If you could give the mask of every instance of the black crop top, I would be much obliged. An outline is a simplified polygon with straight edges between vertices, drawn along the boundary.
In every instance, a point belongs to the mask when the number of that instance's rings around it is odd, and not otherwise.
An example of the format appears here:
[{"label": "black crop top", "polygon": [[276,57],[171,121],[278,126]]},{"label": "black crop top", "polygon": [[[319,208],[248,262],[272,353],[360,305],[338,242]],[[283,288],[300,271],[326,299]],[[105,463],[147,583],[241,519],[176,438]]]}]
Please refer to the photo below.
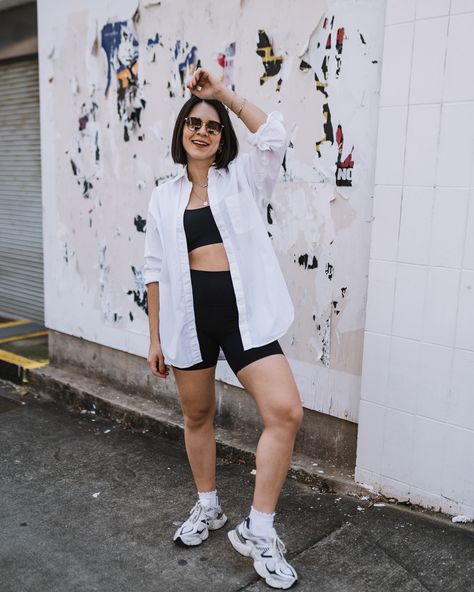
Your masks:
[{"label": "black crop top", "polygon": [[198,247],[215,243],[223,242],[219,231],[209,206],[192,209],[185,209],[183,222],[187,241],[188,251],[189,252]]}]

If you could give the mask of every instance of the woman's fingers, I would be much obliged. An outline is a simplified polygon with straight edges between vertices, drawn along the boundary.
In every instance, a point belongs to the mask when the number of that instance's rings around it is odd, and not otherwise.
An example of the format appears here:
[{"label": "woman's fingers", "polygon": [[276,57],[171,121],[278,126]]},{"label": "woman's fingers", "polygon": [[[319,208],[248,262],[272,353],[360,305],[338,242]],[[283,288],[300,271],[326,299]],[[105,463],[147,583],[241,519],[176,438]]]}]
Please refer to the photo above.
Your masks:
[{"label": "woman's fingers", "polygon": [[195,71],[194,76],[196,83],[202,83],[204,80],[206,76],[207,72],[202,68],[199,68]]},{"label": "woman's fingers", "polygon": [[201,68],[198,68],[193,74],[190,81],[189,80],[188,86],[192,87],[196,86],[199,79],[200,75]]},{"label": "woman's fingers", "polygon": [[203,85],[210,82],[210,78],[208,72],[202,68],[198,68],[194,73],[190,81],[187,85],[189,89],[196,89],[199,91]]},{"label": "woman's fingers", "polygon": [[220,87],[223,83],[214,74],[203,68],[198,68],[193,74],[190,80],[187,84],[187,86],[195,97],[203,99],[215,99]]},{"label": "woman's fingers", "polygon": [[164,358],[161,354],[161,356],[159,356],[158,366],[158,370],[160,374],[164,374],[166,375],[170,372],[164,363]]},{"label": "woman's fingers", "polygon": [[149,364],[152,374],[156,376],[161,378],[165,378],[169,375],[169,371],[168,367],[164,363],[164,358],[162,354],[158,353],[154,355],[149,360]]}]

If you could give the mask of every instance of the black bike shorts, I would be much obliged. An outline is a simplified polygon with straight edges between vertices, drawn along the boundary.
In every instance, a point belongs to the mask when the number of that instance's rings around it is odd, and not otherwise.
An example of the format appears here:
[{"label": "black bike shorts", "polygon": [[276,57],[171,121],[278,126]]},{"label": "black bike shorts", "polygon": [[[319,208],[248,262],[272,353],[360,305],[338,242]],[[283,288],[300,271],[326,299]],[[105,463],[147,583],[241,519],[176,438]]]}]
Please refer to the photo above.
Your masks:
[{"label": "black bike shorts", "polygon": [[191,370],[209,368],[217,364],[220,346],[228,363],[235,374],[246,365],[261,358],[275,354],[284,354],[277,340],[262,346],[244,350],[238,323],[238,309],[230,271],[212,271],[191,269],[194,309],[198,339],[203,361],[186,368],[177,368],[183,370]]}]

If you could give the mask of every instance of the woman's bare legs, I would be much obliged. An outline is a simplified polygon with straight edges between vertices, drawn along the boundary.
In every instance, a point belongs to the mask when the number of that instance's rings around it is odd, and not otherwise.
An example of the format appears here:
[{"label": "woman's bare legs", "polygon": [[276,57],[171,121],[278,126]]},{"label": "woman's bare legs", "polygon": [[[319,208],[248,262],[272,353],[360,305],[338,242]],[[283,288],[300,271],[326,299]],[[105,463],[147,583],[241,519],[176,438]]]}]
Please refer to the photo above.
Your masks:
[{"label": "woman's bare legs", "polygon": [[254,399],[264,422],[264,429],[258,442],[256,454],[256,480],[252,507],[261,512],[271,513],[275,511],[276,505],[287,474],[292,455],[295,439],[303,418],[303,410],[299,393],[290,367],[286,357],[281,354],[275,354],[252,362],[237,372],[237,378]]},{"label": "woman's bare legs", "polygon": [[188,458],[197,488],[201,492],[212,491],[216,489],[216,446],[214,429],[215,401],[215,366],[207,369],[186,371],[172,366],[174,375],[180,398],[180,403],[184,419],[184,427],[185,445]]},{"label": "woman's bare legs", "polygon": [[[257,473],[252,507],[266,513],[274,513],[282,487],[286,478],[293,451],[294,442],[303,417],[303,410],[299,393],[286,357],[280,353],[262,358],[242,368],[237,374],[238,379],[255,401],[264,423],[264,429],[259,440],[256,453]],[[185,446],[193,475],[198,491],[211,491],[216,489],[216,448],[214,428],[215,400],[215,367],[203,370],[183,371],[173,367],[173,371],[180,396],[180,402],[184,417],[185,435]]]}]

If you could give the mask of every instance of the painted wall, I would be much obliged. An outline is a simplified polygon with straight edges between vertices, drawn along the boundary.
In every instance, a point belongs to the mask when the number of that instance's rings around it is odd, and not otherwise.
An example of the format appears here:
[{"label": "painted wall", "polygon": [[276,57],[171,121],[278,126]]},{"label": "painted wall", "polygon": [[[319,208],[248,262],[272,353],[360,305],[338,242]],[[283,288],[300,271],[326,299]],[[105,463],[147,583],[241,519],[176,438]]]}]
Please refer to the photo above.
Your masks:
[{"label": "painted wall", "polygon": [[[147,299],[142,274],[146,209],[153,187],[178,172],[169,155],[173,123],[182,104],[189,96],[184,85],[198,64],[222,74],[225,82],[266,110],[281,109],[293,134],[273,200],[261,209],[296,306],[296,322],[280,342],[291,363],[306,407],[352,421],[358,421],[371,220],[379,90],[385,4],[379,0],[279,1],[277,11],[272,0],[210,0],[192,3],[183,0],[95,2],[91,0],[69,3],[58,0],[38,0],[39,48],[42,131],[46,325],[53,329],[145,357],[148,351]],[[225,362],[219,362],[218,377],[234,384],[239,384]],[[243,151],[246,128],[234,118]]]},{"label": "painted wall", "polygon": [[371,250],[357,460],[356,479],[401,499],[474,518],[474,96],[474,79],[471,65],[474,6],[471,1],[453,0],[406,2],[391,0],[387,4],[375,187],[373,232]]}]

